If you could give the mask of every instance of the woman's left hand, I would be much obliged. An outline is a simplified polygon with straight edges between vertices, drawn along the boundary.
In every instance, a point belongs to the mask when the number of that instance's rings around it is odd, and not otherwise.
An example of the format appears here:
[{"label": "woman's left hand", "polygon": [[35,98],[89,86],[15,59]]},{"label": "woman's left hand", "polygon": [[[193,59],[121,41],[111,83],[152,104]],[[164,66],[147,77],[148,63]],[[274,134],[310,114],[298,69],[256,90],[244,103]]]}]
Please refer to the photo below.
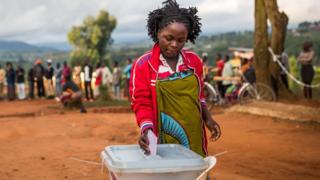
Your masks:
[{"label": "woman's left hand", "polygon": [[211,141],[215,141],[219,139],[221,135],[221,129],[218,123],[212,118],[211,114],[206,107],[203,107],[203,113],[202,111],[203,118],[205,122],[206,126],[209,130],[211,133],[210,139]]},{"label": "woman's left hand", "polygon": [[211,118],[209,118],[208,120],[207,118],[206,125],[207,127],[211,133],[210,139],[211,141],[215,141],[219,139],[221,135],[221,129],[218,123]]}]

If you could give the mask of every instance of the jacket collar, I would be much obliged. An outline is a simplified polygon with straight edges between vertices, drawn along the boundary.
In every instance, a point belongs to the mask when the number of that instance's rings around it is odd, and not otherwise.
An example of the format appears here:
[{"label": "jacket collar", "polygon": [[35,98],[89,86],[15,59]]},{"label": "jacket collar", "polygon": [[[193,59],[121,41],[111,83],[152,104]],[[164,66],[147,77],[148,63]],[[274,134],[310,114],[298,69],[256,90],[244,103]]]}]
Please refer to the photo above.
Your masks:
[{"label": "jacket collar", "polygon": [[[160,63],[160,55],[161,51],[158,43],[155,43],[151,51],[151,57],[148,62],[149,62],[149,64],[153,70],[154,70],[157,74],[158,70]],[[182,56],[184,63],[188,65],[189,67],[190,65],[190,61],[187,57],[185,52],[186,51],[182,49],[180,52]]]}]

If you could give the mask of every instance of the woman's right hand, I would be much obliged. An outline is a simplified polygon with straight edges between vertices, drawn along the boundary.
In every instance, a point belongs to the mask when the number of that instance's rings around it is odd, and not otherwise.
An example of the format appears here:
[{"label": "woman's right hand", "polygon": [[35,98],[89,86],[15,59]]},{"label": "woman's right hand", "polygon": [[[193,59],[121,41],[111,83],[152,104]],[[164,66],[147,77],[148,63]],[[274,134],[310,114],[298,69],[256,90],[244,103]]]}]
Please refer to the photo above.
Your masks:
[{"label": "woman's right hand", "polygon": [[150,150],[148,144],[149,146],[149,142],[147,137],[148,131],[150,129],[146,129],[141,135],[138,142],[140,146],[141,149],[143,149],[146,155],[150,154]]}]

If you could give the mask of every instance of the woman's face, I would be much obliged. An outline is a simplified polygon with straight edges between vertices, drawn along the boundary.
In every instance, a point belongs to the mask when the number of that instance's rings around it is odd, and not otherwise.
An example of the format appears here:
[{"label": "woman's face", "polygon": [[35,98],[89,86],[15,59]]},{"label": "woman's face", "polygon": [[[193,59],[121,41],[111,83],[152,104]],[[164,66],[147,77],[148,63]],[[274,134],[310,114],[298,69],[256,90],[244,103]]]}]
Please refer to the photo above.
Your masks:
[{"label": "woman's face", "polygon": [[167,58],[176,58],[178,55],[180,51],[184,46],[187,40],[188,35],[188,31],[185,25],[181,23],[177,22],[175,22],[168,25],[159,31],[158,34],[159,45],[161,50],[162,55],[166,57]]}]

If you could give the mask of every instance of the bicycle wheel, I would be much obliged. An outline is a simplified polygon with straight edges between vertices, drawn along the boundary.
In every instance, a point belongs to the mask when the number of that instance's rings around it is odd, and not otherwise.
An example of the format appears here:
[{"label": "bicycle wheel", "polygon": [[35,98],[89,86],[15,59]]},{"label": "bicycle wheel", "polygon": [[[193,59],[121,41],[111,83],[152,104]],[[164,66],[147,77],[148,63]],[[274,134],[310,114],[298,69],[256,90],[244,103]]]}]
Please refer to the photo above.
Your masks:
[{"label": "bicycle wheel", "polygon": [[253,101],[275,101],[276,99],[276,97],[274,91],[268,86],[264,84],[260,83],[255,83],[257,84],[249,84],[240,92],[239,96],[240,104],[244,104],[249,103]]},{"label": "bicycle wheel", "polygon": [[204,94],[206,101],[208,109],[211,110],[215,104],[219,102],[220,98],[219,95],[214,87],[210,84],[206,82],[204,84]]},{"label": "bicycle wheel", "polygon": [[276,96],[274,91],[268,86],[264,84],[260,83],[258,83],[257,82],[256,87],[258,94],[257,100],[264,101],[274,101],[276,100]]},{"label": "bicycle wheel", "polygon": [[250,85],[246,85],[246,87],[242,89],[241,90],[238,96],[239,101],[241,105],[250,103],[255,100],[257,96],[256,94],[257,94],[255,90],[255,88],[254,88]]}]

